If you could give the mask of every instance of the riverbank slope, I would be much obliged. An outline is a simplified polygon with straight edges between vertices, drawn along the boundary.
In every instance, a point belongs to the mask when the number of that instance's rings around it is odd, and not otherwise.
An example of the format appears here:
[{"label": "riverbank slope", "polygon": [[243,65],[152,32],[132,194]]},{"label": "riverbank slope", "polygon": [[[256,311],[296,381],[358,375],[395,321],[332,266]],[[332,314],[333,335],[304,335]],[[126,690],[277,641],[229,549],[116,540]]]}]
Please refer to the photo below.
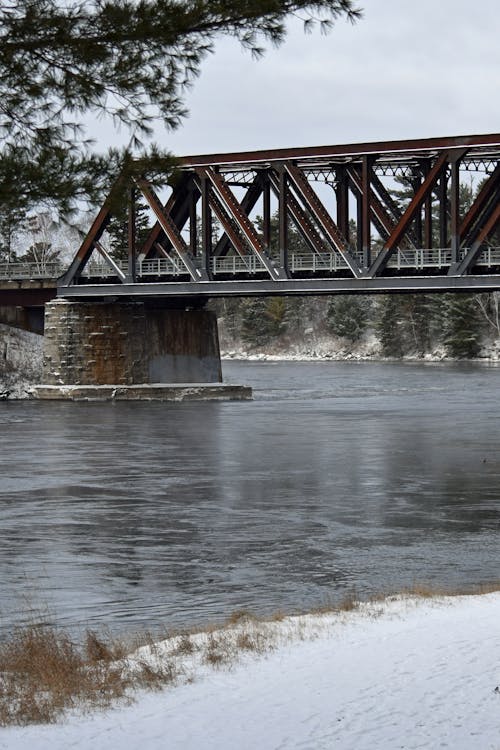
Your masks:
[{"label": "riverbank slope", "polygon": [[119,747],[125,750],[200,750],[223,750],[236,747],[242,750],[293,750],[297,749],[388,750],[444,747],[456,750],[498,750],[500,743],[500,592],[475,596],[419,598],[395,597],[351,611],[288,618],[270,625],[276,634],[276,648],[263,654],[242,653],[239,663],[229,668],[222,663],[210,665],[189,653],[178,685],[157,693],[140,695],[136,704],[85,717],[74,714],[61,725],[0,729],[1,750],[62,750],[68,748],[102,750]]}]

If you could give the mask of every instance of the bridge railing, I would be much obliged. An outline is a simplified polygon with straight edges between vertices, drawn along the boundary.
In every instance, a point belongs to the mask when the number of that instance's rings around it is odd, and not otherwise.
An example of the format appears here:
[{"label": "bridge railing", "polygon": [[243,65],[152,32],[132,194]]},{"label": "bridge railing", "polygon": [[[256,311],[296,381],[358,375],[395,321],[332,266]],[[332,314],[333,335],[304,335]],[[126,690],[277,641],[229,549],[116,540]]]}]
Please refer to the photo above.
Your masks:
[{"label": "bridge railing", "polygon": [[40,262],[36,263],[28,262],[9,262],[5,263],[0,263],[0,279],[28,279],[57,278],[61,276],[65,270],[65,265],[59,262]]},{"label": "bridge railing", "polygon": [[[137,263],[137,272],[139,276],[175,276],[186,274],[186,270],[183,264],[179,260],[172,256],[171,258],[161,258],[139,261]],[[116,270],[104,261],[90,261],[83,270],[81,275],[85,278],[106,278],[116,276]],[[114,265],[125,275],[128,270],[128,262],[125,260],[116,260]]]},{"label": "bridge railing", "polygon": [[311,253],[309,254],[292,254],[290,265],[290,269],[292,273],[300,273],[301,271],[324,272],[334,272],[341,269],[346,269],[350,266],[341,255],[336,253],[332,253],[319,255],[318,253]]},{"label": "bridge railing", "polygon": [[[431,249],[411,249],[399,250],[391,257],[387,263],[388,267],[395,268],[399,270],[409,268],[415,269],[432,268],[440,268],[450,266],[452,257],[450,248],[433,248]],[[465,254],[466,250],[462,248],[461,253],[461,258]]]},{"label": "bridge railing", "polygon": [[[447,248],[413,249],[399,250],[393,254],[387,264],[388,268],[396,270],[423,270],[427,268],[445,269],[451,265],[451,250]],[[313,253],[292,253],[289,258],[289,267],[292,274],[309,272],[326,274],[348,269],[348,264],[341,254],[332,252],[323,254]],[[14,263],[0,263],[0,280],[19,279],[35,280],[40,279],[58,279],[65,271],[65,266],[61,262],[39,263],[12,262]],[[266,268],[262,260],[255,254],[244,255],[234,255],[211,258],[211,269],[214,276],[223,275],[253,275],[266,272]],[[160,258],[137,261],[137,275],[139,279],[186,276],[188,272],[181,260],[173,256],[169,258]],[[82,274],[83,278],[102,279],[116,277],[117,271],[104,261],[89,261]],[[500,247],[486,247],[475,262],[476,265],[486,267],[500,267]],[[116,266],[125,276],[127,272],[127,260],[115,261]],[[461,248],[460,258],[464,257],[469,248]],[[201,264],[201,259],[195,258],[195,265]]]},{"label": "bridge railing", "polygon": [[243,256],[239,255],[232,255],[232,256],[212,258],[212,271],[215,275],[220,274],[232,274],[234,275],[244,273],[254,274],[258,272],[265,272],[266,268],[264,264],[257,255],[252,255]]}]

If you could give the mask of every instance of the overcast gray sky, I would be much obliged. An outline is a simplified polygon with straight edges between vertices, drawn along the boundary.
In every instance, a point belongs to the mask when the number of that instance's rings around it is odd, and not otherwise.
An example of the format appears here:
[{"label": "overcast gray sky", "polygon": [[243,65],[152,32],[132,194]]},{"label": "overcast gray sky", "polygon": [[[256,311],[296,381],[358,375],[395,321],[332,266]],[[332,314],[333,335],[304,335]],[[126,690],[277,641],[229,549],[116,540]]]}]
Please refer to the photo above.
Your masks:
[{"label": "overcast gray sky", "polygon": [[220,39],[216,54],[205,61],[202,74],[187,97],[190,116],[176,133],[157,134],[157,140],[177,154],[189,154],[288,146],[332,144],[364,141],[493,132],[500,132],[500,104],[499,85],[500,63],[500,6],[498,0],[361,0],[365,18],[353,26],[342,20],[326,37],[318,32],[305,35],[299,22],[291,23],[288,40],[277,50],[269,49],[262,61],[256,62],[232,40]]},{"label": "overcast gray sky", "polygon": [[[358,0],[365,17],[353,26],[345,21],[338,22],[326,37],[318,31],[305,35],[300,21],[292,21],[286,42],[278,49],[268,49],[263,59],[257,62],[233,40],[221,38],[216,45],[216,53],[205,60],[200,77],[185,98],[191,114],[174,133],[157,128],[155,139],[161,145],[179,155],[294,146],[321,145],[383,140],[500,132],[500,0]],[[125,134],[110,136],[110,127],[101,123],[92,133],[99,146],[128,142]]]}]

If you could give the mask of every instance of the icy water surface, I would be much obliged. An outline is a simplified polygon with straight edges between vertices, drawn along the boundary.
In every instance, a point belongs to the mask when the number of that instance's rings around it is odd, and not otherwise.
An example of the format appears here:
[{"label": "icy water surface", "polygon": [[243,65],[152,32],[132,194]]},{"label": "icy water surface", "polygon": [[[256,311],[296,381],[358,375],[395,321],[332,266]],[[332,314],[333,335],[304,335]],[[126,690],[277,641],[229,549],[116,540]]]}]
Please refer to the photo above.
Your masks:
[{"label": "icy water surface", "polygon": [[108,626],[114,631],[182,625],[222,618],[234,609],[247,608],[259,612],[302,609],[334,600],[354,590],[360,595],[397,589],[420,582],[454,586],[500,580],[500,368],[475,364],[304,363],[228,363],[224,364],[225,380],[253,385],[256,399],[248,403],[137,403],[93,404],[2,402],[0,445],[0,629],[23,621],[31,607],[49,612],[47,616],[71,628]]}]

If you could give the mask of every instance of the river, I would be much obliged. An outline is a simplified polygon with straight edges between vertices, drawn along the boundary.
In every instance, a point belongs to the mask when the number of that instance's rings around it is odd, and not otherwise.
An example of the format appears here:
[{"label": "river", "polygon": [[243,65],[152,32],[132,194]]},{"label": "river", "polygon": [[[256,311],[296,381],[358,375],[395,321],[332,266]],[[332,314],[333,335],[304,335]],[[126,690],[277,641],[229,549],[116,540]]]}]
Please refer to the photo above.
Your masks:
[{"label": "river", "polygon": [[360,596],[397,590],[418,583],[449,587],[468,586],[500,580],[500,367],[475,363],[370,363],[366,362],[278,363],[225,362],[225,381],[253,385],[254,401],[245,403],[77,403],[1,402],[0,469],[1,536],[0,559],[0,629],[4,631],[31,618],[43,618],[77,631],[86,626],[119,632],[213,622],[242,607],[260,613],[301,610],[333,602],[353,592]]}]

